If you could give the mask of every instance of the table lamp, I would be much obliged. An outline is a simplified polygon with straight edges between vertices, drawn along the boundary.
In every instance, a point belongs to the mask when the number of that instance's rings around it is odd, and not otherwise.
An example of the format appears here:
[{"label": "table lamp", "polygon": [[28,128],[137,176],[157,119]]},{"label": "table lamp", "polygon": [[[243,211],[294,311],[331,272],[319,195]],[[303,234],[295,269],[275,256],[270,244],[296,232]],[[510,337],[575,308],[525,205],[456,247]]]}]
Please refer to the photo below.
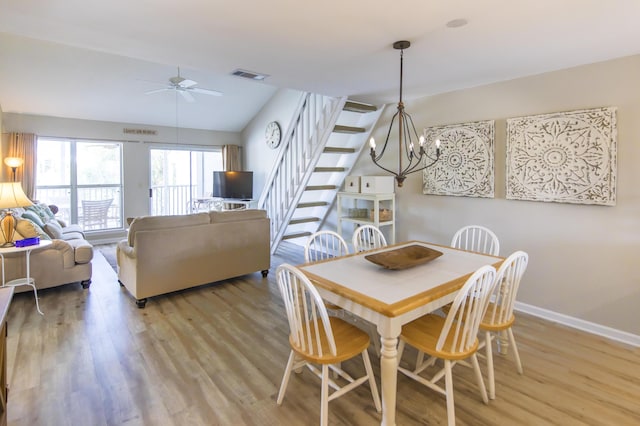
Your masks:
[{"label": "table lamp", "polygon": [[14,246],[13,238],[15,230],[16,221],[11,210],[11,209],[19,207],[26,207],[34,204],[28,199],[21,186],[21,182],[2,182],[0,185],[0,209],[7,209],[4,216],[0,221],[0,229],[6,242],[0,247],[10,247]]}]

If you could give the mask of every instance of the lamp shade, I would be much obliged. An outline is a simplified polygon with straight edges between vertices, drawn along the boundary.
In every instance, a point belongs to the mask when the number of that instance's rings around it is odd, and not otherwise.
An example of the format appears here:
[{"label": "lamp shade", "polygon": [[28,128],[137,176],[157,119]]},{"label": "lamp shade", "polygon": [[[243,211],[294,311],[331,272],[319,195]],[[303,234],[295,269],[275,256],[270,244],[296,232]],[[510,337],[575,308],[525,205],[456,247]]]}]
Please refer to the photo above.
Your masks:
[{"label": "lamp shade", "polygon": [[33,203],[25,194],[21,186],[21,182],[2,182],[0,185],[0,209],[9,209],[19,207],[25,207],[33,205]]},{"label": "lamp shade", "polygon": [[23,165],[24,161],[22,158],[16,157],[5,157],[4,162],[8,167],[15,168],[19,167]]}]

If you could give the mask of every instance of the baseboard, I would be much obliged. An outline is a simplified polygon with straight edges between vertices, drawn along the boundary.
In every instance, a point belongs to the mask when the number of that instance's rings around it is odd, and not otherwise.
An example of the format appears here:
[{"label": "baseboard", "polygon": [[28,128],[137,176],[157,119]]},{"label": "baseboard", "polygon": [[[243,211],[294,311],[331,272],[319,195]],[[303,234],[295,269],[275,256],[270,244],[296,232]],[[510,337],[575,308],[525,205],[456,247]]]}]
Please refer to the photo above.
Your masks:
[{"label": "baseboard", "polygon": [[640,348],[640,335],[637,335],[608,327],[559,313],[520,302],[515,302],[515,310],[558,323],[583,331]]}]

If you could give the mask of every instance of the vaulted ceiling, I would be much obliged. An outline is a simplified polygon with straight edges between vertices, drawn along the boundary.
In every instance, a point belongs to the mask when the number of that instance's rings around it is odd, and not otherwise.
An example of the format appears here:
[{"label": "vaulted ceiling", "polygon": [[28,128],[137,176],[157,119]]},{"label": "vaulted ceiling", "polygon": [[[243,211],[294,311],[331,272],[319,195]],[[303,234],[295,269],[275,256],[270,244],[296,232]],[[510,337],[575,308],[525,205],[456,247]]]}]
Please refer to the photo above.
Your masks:
[{"label": "vaulted ceiling", "polygon": [[[404,52],[404,98],[409,99],[640,53],[640,1],[634,0],[448,0],[399,0],[392,2],[373,0],[326,0],[317,2],[284,0],[230,2],[223,0],[114,0],[98,2],[83,0],[0,0],[0,105],[5,113],[24,113],[86,119],[240,132],[279,87],[339,96],[344,95],[375,104],[397,102],[399,83],[399,52],[391,47],[396,40],[411,40],[412,46]],[[195,102],[188,102],[175,91],[144,94],[164,86],[180,67],[181,76],[199,83],[195,86],[224,92],[220,97],[194,93]],[[252,81],[229,75],[238,68],[270,75],[262,82]],[[454,26],[461,18],[467,25]]]}]

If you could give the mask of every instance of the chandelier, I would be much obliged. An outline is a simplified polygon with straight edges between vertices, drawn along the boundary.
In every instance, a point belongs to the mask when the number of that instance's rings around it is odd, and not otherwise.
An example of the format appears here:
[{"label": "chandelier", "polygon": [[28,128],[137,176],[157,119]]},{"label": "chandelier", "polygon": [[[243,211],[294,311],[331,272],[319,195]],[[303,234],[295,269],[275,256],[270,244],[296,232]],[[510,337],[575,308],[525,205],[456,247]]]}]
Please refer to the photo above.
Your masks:
[{"label": "chandelier", "polygon": [[[394,49],[400,50],[400,80],[399,101],[397,107],[397,111],[392,118],[388,133],[379,155],[376,151],[376,144],[373,137],[369,140],[370,148],[370,153],[373,163],[380,168],[394,175],[398,185],[398,187],[402,187],[405,179],[408,174],[423,170],[433,165],[438,161],[440,154],[440,139],[435,140],[436,152],[435,159],[427,155],[425,149],[425,140],[424,136],[418,137],[417,132],[413,123],[411,116],[405,112],[402,98],[403,86],[403,51],[411,46],[409,41],[398,41],[393,44]],[[383,166],[379,162],[383,157],[396,121],[398,121],[398,156],[399,162],[397,173]],[[406,160],[407,164],[403,168],[403,160]],[[417,152],[414,141],[418,142]]]}]

